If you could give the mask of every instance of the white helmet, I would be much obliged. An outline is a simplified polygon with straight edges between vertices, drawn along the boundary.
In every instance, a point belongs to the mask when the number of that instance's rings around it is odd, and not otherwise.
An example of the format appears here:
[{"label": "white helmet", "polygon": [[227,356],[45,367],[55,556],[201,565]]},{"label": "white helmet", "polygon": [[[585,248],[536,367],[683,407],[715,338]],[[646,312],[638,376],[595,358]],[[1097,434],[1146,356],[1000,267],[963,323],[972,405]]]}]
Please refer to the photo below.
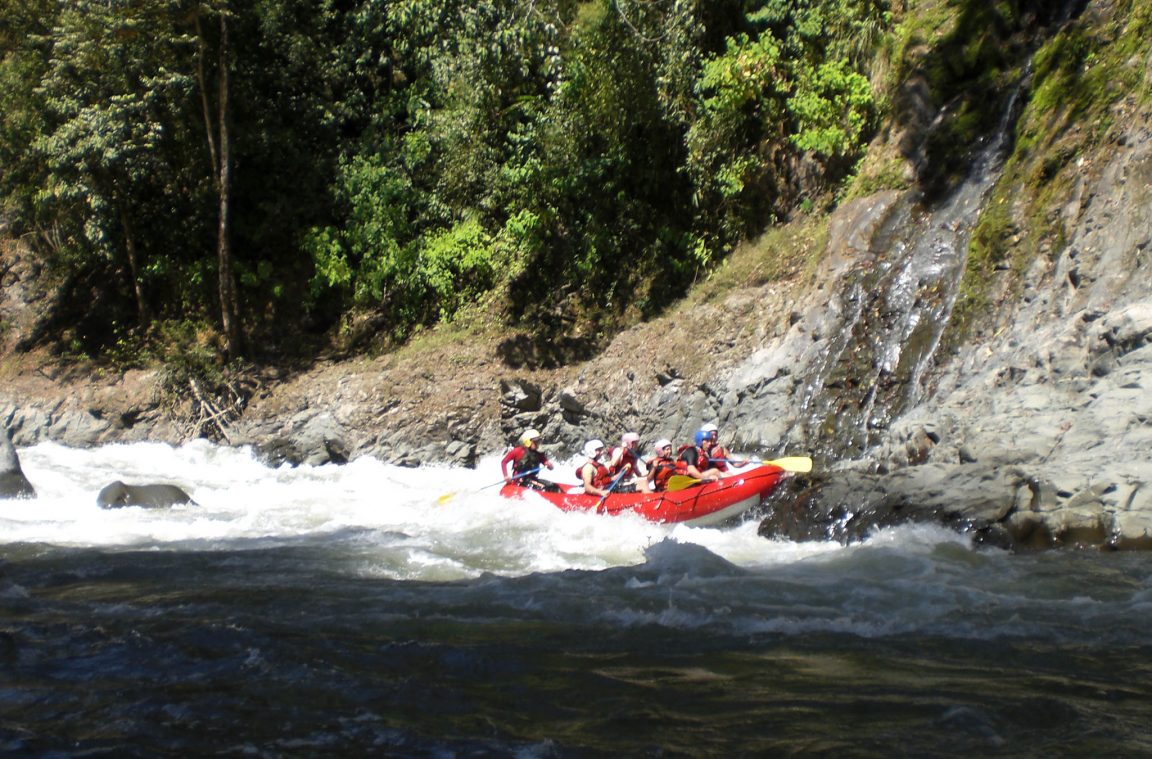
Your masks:
[{"label": "white helmet", "polygon": [[531,441],[540,438],[541,436],[540,432],[534,429],[527,429],[521,436],[520,441],[522,445],[526,445]]},{"label": "white helmet", "polygon": [[672,442],[668,439],[659,439],[654,445],[654,450],[657,454],[662,453],[664,448],[672,446]]},{"label": "white helmet", "polygon": [[604,449],[604,443],[598,439],[591,439],[585,443],[583,451],[586,456],[590,458],[594,458],[597,456],[597,452]]},{"label": "white helmet", "polygon": [[699,429],[702,431],[708,433],[718,432],[718,426],[712,423],[706,423]]},{"label": "white helmet", "polygon": [[621,439],[622,443],[627,444],[631,442],[639,442],[640,437],[637,433],[633,432],[627,432],[622,435]]}]

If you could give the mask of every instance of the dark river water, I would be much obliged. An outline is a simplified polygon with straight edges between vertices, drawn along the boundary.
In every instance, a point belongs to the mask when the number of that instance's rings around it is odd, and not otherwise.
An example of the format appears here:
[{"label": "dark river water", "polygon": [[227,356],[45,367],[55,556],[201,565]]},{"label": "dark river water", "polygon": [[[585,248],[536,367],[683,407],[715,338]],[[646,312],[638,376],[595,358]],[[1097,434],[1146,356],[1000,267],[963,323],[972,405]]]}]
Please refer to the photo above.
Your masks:
[{"label": "dark river water", "polygon": [[[1026,555],[972,549],[960,535],[929,527],[881,532],[862,545],[796,544],[759,539],[754,521],[717,528],[664,527],[626,519],[562,513],[541,502],[507,502],[486,488],[499,468],[403,470],[364,460],[342,467],[267,469],[243,452],[206,446],[114,446],[81,452],[46,444],[19,452],[40,497],[33,501],[0,501],[0,754],[7,756],[609,756],[1152,756],[1152,558],[1144,554],[1054,553]],[[162,511],[100,511],[94,493],[115,479],[181,483],[201,505]]]}]

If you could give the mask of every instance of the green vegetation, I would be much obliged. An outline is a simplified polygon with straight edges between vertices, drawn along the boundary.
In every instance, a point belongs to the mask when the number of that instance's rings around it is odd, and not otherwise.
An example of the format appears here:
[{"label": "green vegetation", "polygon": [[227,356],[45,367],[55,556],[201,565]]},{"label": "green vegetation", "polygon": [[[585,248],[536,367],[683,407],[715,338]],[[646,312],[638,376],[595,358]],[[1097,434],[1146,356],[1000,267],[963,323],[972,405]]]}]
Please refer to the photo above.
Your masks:
[{"label": "green vegetation", "polygon": [[[807,229],[822,229],[822,213],[841,199],[916,183],[929,193],[946,189],[965,168],[966,151],[1000,111],[1051,9],[1029,0],[721,0],[711,3],[650,3],[633,0],[392,0],[386,3],[285,0],[0,0],[0,211],[66,291],[48,337],[62,350],[121,365],[161,359],[163,345],[184,346],[201,376],[241,355],[306,356],[321,350],[391,349],[441,323],[466,332],[471,321],[525,338],[517,351],[529,356],[660,313],[696,283],[759,282],[804,272],[813,251],[772,235],[772,226],[803,215]],[[1101,139],[1118,96],[1148,97],[1139,66],[1127,65],[1152,27],[1149,10],[1133,3],[1105,40],[1074,24],[1053,37],[1035,62],[1033,91],[1017,139],[1013,181],[1056,187],[1086,143]],[[1004,206],[1004,215],[988,214],[974,244],[974,276],[1008,260],[1019,208]],[[1026,207],[1026,233],[1051,222],[1042,188]],[[1082,142],[1052,143],[1053,124],[1091,122]],[[178,324],[195,325],[196,341],[171,334]],[[899,139],[925,148],[916,164]]]},{"label": "green vegetation", "polygon": [[996,270],[1011,272],[1014,284],[1036,258],[1062,250],[1066,240],[1063,210],[1086,163],[1101,160],[1119,114],[1152,101],[1142,63],[1149,55],[1152,32],[1152,9],[1143,3],[1116,3],[1090,25],[1077,23],[1064,26],[1036,52],[1027,101],[1017,124],[1016,139],[1004,171],[975,228],[952,328],[952,340],[958,340],[970,329],[973,319],[989,307],[989,289]]},{"label": "green vegetation", "polygon": [[1013,221],[1011,198],[1000,189],[987,203],[974,231],[969,249],[965,272],[954,308],[951,330],[955,339],[967,333],[973,320],[989,310],[989,290],[994,273],[998,270],[1008,269],[1012,263],[1023,263],[1019,259],[1011,261],[1017,229]]},{"label": "green vegetation", "polygon": [[555,0],[414,0],[334,2],[187,0],[0,0],[0,209],[69,291],[52,340],[73,353],[120,365],[148,360],[172,323],[214,324],[220,361],[261,350],[310,353],[359,329],[369,333],[351,341],[388,347],[444,320],[492,319],[545,341],[568,333],[595,334],[660,311],[725,259],[738,244],[844,181],[878,124],[866,67],[894,22],[886,0],[727,0],[709,4]]}]

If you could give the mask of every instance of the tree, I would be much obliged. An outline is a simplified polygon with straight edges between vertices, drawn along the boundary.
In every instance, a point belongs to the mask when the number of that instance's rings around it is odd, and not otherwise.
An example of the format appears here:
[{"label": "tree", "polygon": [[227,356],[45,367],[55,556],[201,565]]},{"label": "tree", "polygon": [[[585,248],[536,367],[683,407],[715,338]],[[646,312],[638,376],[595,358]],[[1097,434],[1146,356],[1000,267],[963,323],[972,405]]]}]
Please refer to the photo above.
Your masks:
[{"label": "tree", "polygon": [[218,321],[226,355],[239,356],[247,338],[272,345],[287,332],[282,315],[325,331],[348,309],[368,309],[392,336],[452,314],[498,289],[513,321],[570,329],[574,316],[591,335],[635,306],[648,315],[669,302],[743,236],[758,231],[804,192],[849,170],[868,136],[874,104],[862,71],[874,36],[887,22],[886,0],[716,0],[710,3],[633,0],[258,0],[0,0],[0,193],[12,225],[45,230],[53,260],[78,277],[77,290],[112,295],[90,318],[139,324],[175,316]]},{"label": "tree", "polygon": [[23,221],[31,216],[36,194],[43,185],[44,165],[32,147],[45,129],[46,108],[38,88],[48,66],[48,36],[53,25],[56,11],[54,0],[0,0],[0,125],[0,204],[6,217],[10,215]]},{"label": "tree", "polygon": [[[758,230],[773,218],[787,215],[801,193],[815,193],[846,175],[866,146],[876,112],[870,82],[859,70],[877,37],[876,30],[891,22],[885,3],[874,0],[765,0],[750,4],[743,18],[744,29],[727,36],[724,49],[705,58],[696,85],[697,104],[688,134],[689,162],[701,214],[710,220],[704,225],[729,243]],[[796,167],[802,154],[823,168],[801,185]]]},{"label": "tree", "polygon": [[115,5],[92,0],[62,3],[51,32],[47,65],[39,90],[47,112],[47,127],[32,146],[42,158],[47,172],[39,200],[48,206],[48,215],[64,228],[71,255],[125,260],[140,327],[147,328],[151,318],[144,273],[146,263],[139,242],[140,220],[148,215],[148,199],[172,191],[167,181],[176,171],[170,163],[170,140],[179,133],[181,106],[193,82],[178,66],[191,40],[171,27],[175,4],[169,0],[143,0]]},{"label": "tree", "polygon": [[[230,72],[233,64],[229,27],[230,11],[228,0],[223,0],[217,7],[203,6],[197,10],[195,21],[197,33],[197,76],[203,110],[208,147],[212,162],[214,183],[218,198],[216,251],[218,291],[221,324],[226,356],[235,358],[241,351],[241,332],[239,326],[239,309],[232,246],[232,190],[233,150],[231,126],[231,86]],[[208,45],[200,18],[201,13],[216,15],[219,33],[216,42],[216,109],[210,107],[212,89],[206,73],[205,57]]]}]

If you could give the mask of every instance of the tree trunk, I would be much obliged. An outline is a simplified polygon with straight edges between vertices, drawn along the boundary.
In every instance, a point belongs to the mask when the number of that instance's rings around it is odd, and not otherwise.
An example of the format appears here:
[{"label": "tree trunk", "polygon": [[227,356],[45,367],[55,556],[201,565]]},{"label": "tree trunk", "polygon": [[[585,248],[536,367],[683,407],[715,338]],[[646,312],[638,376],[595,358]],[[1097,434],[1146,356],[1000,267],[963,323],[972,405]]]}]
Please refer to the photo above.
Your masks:
[{"label": "tree trunk", "polygon": [[230,243],[232,162],[229,117],[229,69],[230,49],[228,26],[228,12],[226,8],[220,15],[218,118],[219,140],[219,217],[218,240],[219,291],[222,326],[225,342],[225,351],[229,359],[239,356],[240,351],[240,332],[237,320],[238,309],[232,249]]},{"label": "tree trunk", "polygon": [[140,276],[138,255],[132,226],[127,211],[121,208],[120,217],[125,243],[126,254],[128,261],[132,287],[137,307],[139,327],[145,332],[149,327],[151,316],[145,300]]},{"label": "tree trunk", "polygon": [[201,102],[211,164],[214,175],[213,180],[214,186],[218,187],[219,177],[218,168],[220,164],[216,146],[216,138],[214,133],[209,96],[207,77],[205,71],[205,62],[206,44],[199,13],[195,17],[195,25],[197,41],[197,79],[199,86],[201,98]]}]

